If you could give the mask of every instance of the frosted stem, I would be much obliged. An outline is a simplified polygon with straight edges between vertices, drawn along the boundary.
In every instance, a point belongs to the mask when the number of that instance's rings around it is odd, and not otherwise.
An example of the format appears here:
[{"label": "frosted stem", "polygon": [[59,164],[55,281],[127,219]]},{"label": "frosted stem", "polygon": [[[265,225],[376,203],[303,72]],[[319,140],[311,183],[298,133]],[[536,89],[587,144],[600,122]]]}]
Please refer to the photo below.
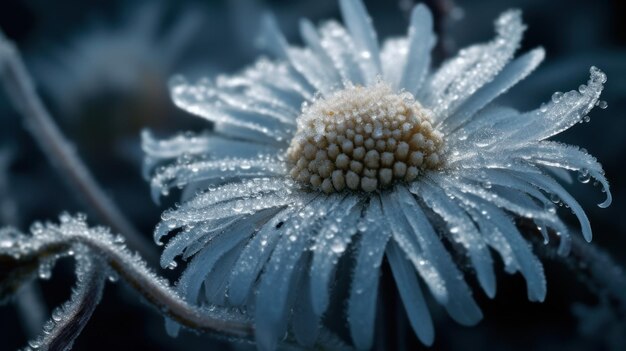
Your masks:
[{"label": "frosted stem", "polygon": [[605,296],[618,303],[621,313],[626,314],[626,275],[622,267],[613,260],[608,254],[604,252],[596,245],[591,245],[578,236],[572,236],[572,241],[571,252],[565,256],[557,254],[558,245],[548,244],[544,244],[543,240],[537,233],[533,233],[530,237],[536,253],[544,258],[562,263],[577,274],[578,278],[586,284],[589,290],[600,297]]},{"label": "frosted stem", "polygon": [[101,260],[118,276],[124,280],[164,315],[191,329],[248,339],[253,336],[253,329],[247,318],[240,313],[217,307],[198,307],[188,304],[170,287],[168,282],[151,271],[137,253],[133,254],[127,249],[121,236],[115,237],[102,227],[88,228],[83,217],[74,218],[64,213],[60,225],[46,224],[47,225],[35,224],[32,228],[33,236],[27,236],[9,228],[0,230],[0,297],[10,295],[24,281],[43,265],[51,266],[56,259],[73,251],[78,252],[76,247],[84,246],[93,255]]},{"label": "frosted stem", "polygon": [[28,73],[17,49],[0,30],[0,79],[8,96],[16,109],[23,117],[29,130],[43,152],[48,158],[50,162],[70,185],[77,190],[76,194],[80,194],[101,220],[119,232],[125,233],[130,245],[138,250],[151,262],[157,262],[158,258],[152,244],[136,230],[99,186],[89,171],[80,159],[73,148],[56,125],[37,94],[31,78]]},{"label": "frosted stem", "polygon": [[25,350],[70,350],[74,342],[86,325],[101,299],[105,281],[104,267],[98,258],[92,258],[87,250],[78,248],[82,253],[76,255],[76,274],[77,282],[69,301],[54,310],[51,319],[44,325],[43,332],[40,336],[29,342]]}]

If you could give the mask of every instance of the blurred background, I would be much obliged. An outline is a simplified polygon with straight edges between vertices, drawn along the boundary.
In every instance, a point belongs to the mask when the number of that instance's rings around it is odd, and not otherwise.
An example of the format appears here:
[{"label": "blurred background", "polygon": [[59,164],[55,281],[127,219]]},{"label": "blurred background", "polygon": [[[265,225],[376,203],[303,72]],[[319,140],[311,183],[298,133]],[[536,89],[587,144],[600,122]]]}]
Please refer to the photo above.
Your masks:
[{"label": "blurred background", "polygon": [[[297,34],[298,19],[305,16],[315,21],[340,17],[336,0],[281,1],[227,0],[130,1],[114,0],[4,0],[0,2],[0,28],[17,44],[51,114],[108,194],[149,240],[162,211],[176,200],[172,199],[159,206],[150,199],[149,185],[141,176],[142,156],[139,133],[147,127],[160,137],[187,130],[199,131],[209,127],[204,121],[177,110],[168,98],[167,81],[176,72],[195,78],[235,72],[258,58],[257,37],[261,14],[271,10],[291,43],[300,43]],[[509,92],[503,100],[521,109],[532,109],[549,100],[553,92],[575,89],[587,80],[589,67],[595,64],[609,75],[603,97],[609,108],[593,110],[589,123],[582,123],[559,136],[559,140],[584,147],[604,165],[615,200],[608,210],[596,207],[604,195],[590,184],[573,186],[572,191],[587,211],[595,234],[593,244],[609,253],[622,266],[626,265],[626,178],[622,173],[626,159],[626,0],[427,0],[434,13],[441,41],[435,53],[438,62],[454,54],[461,47],[493,38],[493,20],[507,8],[521,8],[528,27],[521,52],[543,45],[548,53],[543,65],[531,76]],[[458,326],[433,304],[436,332],[434,350],[528,350],[581,350],[626,349],[626,321],[588,290],[573,271],[555,262],[545,261],[549,292],[544,304],[527,302],[523,278],[504,274],[500,265],[497,297],[493,300],[474,290],[486,317],[477,327]],[[2,91],[0,101],[0,224],[12,224],[24,230],[35,220],[56,220],[59,212],[90,212],[44,157]],[[211,337],[186,333],[173,340],[164,333],[163,319],[122,283],[107,285],[102,302],[75,345],[75,350],[233,350],[250,348]],[[52,279],[30,285],[20,300],[0,307],[0,349],[11,350],[25,346],[28,338],[40,330],[35,321],[48,318],[51,309],[68,298],[73,283],[72,262],[67,260],[54,269]],[[384,272],[382,290],[387,303],[382,313],[386,327],[383,336],[389,349],[422,349],[395,308],[397,295]],[[365,1],[381,39],[405,34],[412,0],[387,1]],[[181,271],[158,271],[174,281]],[[91,214],[90,223],[97,224],[99,219]]]}]

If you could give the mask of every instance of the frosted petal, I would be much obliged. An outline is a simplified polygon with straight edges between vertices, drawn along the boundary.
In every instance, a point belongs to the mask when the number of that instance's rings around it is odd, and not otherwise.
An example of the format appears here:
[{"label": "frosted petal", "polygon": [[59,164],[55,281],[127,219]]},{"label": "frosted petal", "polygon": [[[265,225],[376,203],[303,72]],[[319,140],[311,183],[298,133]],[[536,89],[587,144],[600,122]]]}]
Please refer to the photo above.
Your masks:
[{"label": "frosted petal", "polygon": [[[412,9],[408,37],[408,50],[400,82],[399,87],[415,95],[417,94],[427,74],[431,59],[430,51],[431,51],[436,42],[436,38],[433,28],[433,21],[432,14],[424,4],[419,4]],[[397,61],[393,64],[400,64]]]},{"label": "frosted petal", "polygon": [[391,199],[388,193],[381,196],[386,223],[392,231],[392,237],[415,267],[434,297],[440,304],[444,304],[448,302],[450,298],[450,294],[437,264],[429,260],[428,253],[423,252],[424,250],[418,241],[417,236],[413,233],[413,229],[407,221],[404,215],[395,199]]},{"label": "frosted petal", "polygon": [[468,98],[484,85],[493,79],[513,56],[519,45],[525,28],[521,20],[521,13],[516,10],[511,10],[502,14],[495,22],[497,37],[487,44],[475,45],[460,51],[458,56],[443,64],[424,87],[424,98],[422,99],[428,107],[432,108],[437,119],[436,124],[441,122],[452,113]]},{"label": "frosted petal", "polygon": [[[312,348],[314,345],[318,336],[320,327],[320,316],[314,312],[312,304],[311,289],[309,289],[310,284],[310,276],[304,273],[298,288],[298,296],[295,304],[291,323],[295,338],[302,345],[308,348]],[[307,267],[309,262],[307,260]]]},{"label": "frosted petal", "polygon": [[378,291],[380,265],[388,242],[391,235],[390,231],[380,219],[383,215],[379,197],[373,196],[358,226],[361,236],[358,246],[356,260],[348,304],[347,317],[352,339],[357,349],[368,349],[372,348]]},{"label": "frosted petal", "polygon": [[351,37],[341,25],[334,21],[330,21],[321,26],[320,30],[321,38],[321,43],[332,61],[343,82],[348,83],[364,85],[366,83],[360,65],[360,60],[358,57],[358,52]]},{"label": "frosted petal", "polygon": [[330,93],[337,82],[333,77],[326,74],[326,68],[322,62],[309,50],[290,48],[288,51],[290,61],[297,71],[302,74],[305,79],[317,90],[315,91]]},{"label": "frosted petal", "polygon": [[[199,225],[185,230],[173,237],[167,244],[163,250],[160,260],[160,264],[164,268],[168,267],[175,258],[185,252],[187,257],[190,253],[187,248],[201,240],[203,245],[215,236],[227,230],[244,216],[218,221],[211,222],[210,225]],[[154,239],[158,242],[160,242],[161,237],[159,237]]]},{"label": "frosted petal", "polygon": [[581,227],[583,236],[588,242],[592,240],[592,232],[590,223],[584,211],[577,201],[557,182],[549,176],[541,174],[530,174],[526,175],[525,174],[523,179],[549,193],[557,195],[561,201],[569,207],[579,220]]},{"label": "frosted petal", "polygon": [[301,207],[288,207],[280,212],[264,225],[261,229],[246,245],[234,266],[229,279],[229,294],[228,299],[234,305],[243,305],[250,294],[253,286],[278,241],[282,237],[284,230],[284,223],[288,221],[295,212],[301,210]]},{"label": "frosted petal", "polygon": [[224,133],[229,135],[256,141],[261,143],[276,144],[280,144],[291,135],[283,131],[284,127],[280,127],[281,122],[272,118],[264,118],[260,115],[233,111],[224,111],[219,108],[217,102],[217,91],[213,85],[208,81],[204,80],[194,85],[189,83],[181,77],[172,80],[170,86],[172,99],[177,106],[191,113],[207,119],[218,124],[222,124],[234,127],[233,129],[225,128],[219,129]]},{"label": "frosted petal", "polygon": [[466,215],[464,210],[454,201],[448,198],[443,190],[426,182],[420,182],[419,188],[415,186],[410,187],[410,191],[416,195],[421,197],[426,204],[430,208],[443,219],[449,229],[446,233],[452,241],[459,243],[467,251],[473,266],[476,271],[481,286],[487,295],[492,299],[495,295],[496,289],[495,274],[493,270],[493,264],[490,253],[479,232],[470,218]]},{"label": "frosted petal", "polygon": [[567,229],[556,215],[544,209],[538,209],[513,202],[499,196],[495,192],[489,191],[480,186],[475,185],[460,178],[454,178],[454,182],[447,177],[443,177],[434,173],[431,177],[437,184],[448,192],[454,190],[458,190],[456,193],[461,201],[472,203],[471,197],[465,196],[466,194],[477,197],[494,204],[520,216],[531,219],[544,221],[552,226],[558,231],[567,233]]},{"label": "frosted petal", "polygon": [[301,259],[303,254],[307,249],[318,225],[325,220],[327,215],[332,215],[337,203],[343,198],[338,195],[318,197],[298,213],[298,219],[285,224],[291,224],[285,228],[285,232],[279,240],[261,277],[256,298],[255,318],[257,327],[255,333],[259,346],[263,349],[271,350],[275,349],[277,340],[283,336],[286,331],[287,307],[287,302],[291,289],[293,273],[302,264]]},{"label": "frosted petal", "polygon": [[339,4],[344,21],[351,35],[356,48],[359,60],[363,69],[363,73],[365,77],[365,82],[368,84],[374,83],[377,76],[381,74],[381,66],[379,48],[376,33],[373,27],[371,18],[369,16],[366,9],[361,0],[340,0]]},{"label": "frosted petal", "polygon": [[234,180],[239,180],[249,178],[261,178],[275,176],[282,176],[288,172],[283,161],[262,155],[255,158],[225,158],[218,160],[182,161],[160,168],[151,180],[152,194],[154,200],[157,201],[160,195],[169,193],[169,189],[176,187],[182,188],[191,183],[202,182],[217,182],[221,183]]},{"label": "frosted petal", "polygon": [[[306,273],[305,261],[301,256],[294,264],[290,265],[288,275],[273,287],[266,285],[261,285],[257,298],[255,316],[255,337],[257,344],[257,348],[261,351],[272,351],[277,349],[278,342],[283,339],[287,331],[290,314],[294,306],[297,297],[298,287],[302,284],[303,277]],[[272,296],[272,289],[275,288],[279,294],[276,296]]]},{"label": "frosted petal", "polygon": [[327,218],[315,237],[314,243],[312,248],[313,256],[310,269],[310,285],[313,309],[316,314],[322,316],[328,306],[330,293],[330,283],[334,276],[335,269],[340,257],[344,254],[357,230],[356,225],[360,218],[361,214],[360,197],[355,195],[348,196],[337,206],[340,207],[332,212]]},{"label": "frosted petal", "polygon": [[[444,284],[444,288],[448,293],[447,301],[442,302],[451,316],[458,322],[465,325],[472,325],[476,323],[482,318],[482,314],[475,302],[468,287],[464,281],[461,274],[452,261],[448,252],[446,251],[423,211],[411,193],[403,186],[396,186],[391,196],[393,201],[383,201],[385,212],[388,216],[387,208],[392,202],[398,204],[396,209],[402,213],[413,232],[413,240],[422,251],[424,257],[423,261],[412,262],[427,284],[429,284],[429,280],[435,278],[432,274],[422,275],[420,267],[430,262],[440,274],[436,279],[442,279],[437,284]],[[400,241],[396,239],[401,248],[405,250]],[[398,236],[394,229],[394,239]]]},{"label": "frosted petal", "polygon": [[602,184],[603,190],[606,194],[606,200],[602,203],[598,205],[603,208],[608,207],[612,201],[612,197],[609,185],[604,174],[601,164],[592,156],[575,146],[567,145],[554,142],[544,142],[546,141],[526,147],[522,147],[515,151],[516,156],[537,164],[553,167],[557,167],[570,170],[580,171],[584,176],[593,178]]},{"label": "frosted petal", "polygon": [[330,86],[322,86],[318,89],[322,94],[326,95],[330,94],[333,90],[341,85],[341,79],[338,72],[335,69],[332,60],[322,45],[320,37],[313,24],[309,20],[303,19],[300,22],[300,30],[301,36],[306,45],[313,53],[317,58],[321,64],[321,68],[329,80]]},{"label": "frosted petal", "polygon": [[270,217],[267,212],[260,212],[251,216],[246,220],[238,222],[228,233],[224,233],[215,237],[205,248],[196,255],[186,268],[177,284],[178,291],[184,296],[186,300],[192,303],[198,302],[201,286],[205,278],[212,269],[217,261],[253,233],[258,221],[267,221]]},{"label": "frosted petal", "polygon": [[384,41],[381,53],[382,70],[385,81],[391,85],[393,89],[398,89],[404,73],[404,67],[406,66],[408,50],[408,40],[403,37],[398,38],[391,38]]},{"label": "frosted petal", "polygon": [[428,346],[432,345],[434,338],[434,328],[428,307],[424,299],[422,291],[416,276],[409,262],[404,256],[401,250],[393,240],[387,247],[386,251],[392,273],[397,284],[399,293],[413,329],[421,342]]},{"label": "frosted petal", "polygon": [[442,122],[442,131],[445,133],[459,128],[471,118],[476,113],[496,98],[508,90],[531,73],[543,60],[545,56],[545,52],[543,48],[538,48],[516,59],[512,62],[505,66],[503,70],[490,82],[481,87],[464,102],[459,106],[455,113]]},{"label": "frosted petal", "polygon": [[203,284],[205,301],[212,305],[226,306],[227,279],[233,268],[236,259],[238,258],[245,243],[245,239],[243,241],[224,255],[219,259],[210,273],[206,275]]},{"label": "frosted petal", "polygon": [[[511,217],[507,215],[500,209],[495,206],[484,201],[478,201],[475,208],[468,210],[472,217],[477,223],[482,231],[496,249],[503,244],[507,247],[506,251],[499,251],[503,257],[504,262],[515,262],[510,264],[518,267],[527,282],[528,298],[532,301],[544,301],[546,293],[546,282],[542,266],[540,262],[532,252],[529,245],[523,238],[521,234],[513,222]],[[482,213],[489,214],[484,216]]]},{"label": "frosted petal", "polygon": [[518,132],[506,143],[517,144],[522,144],[526,142],[543,140],[555,135],[571,127],[582,120],[591,110],[597,104],[607,78],[603,72],[595,67],[590,67],[590,78],[583,93],[576,90],[569,91],[561,96],[555,95],[553,100],[536,110],[528,112],[520,116]]}]

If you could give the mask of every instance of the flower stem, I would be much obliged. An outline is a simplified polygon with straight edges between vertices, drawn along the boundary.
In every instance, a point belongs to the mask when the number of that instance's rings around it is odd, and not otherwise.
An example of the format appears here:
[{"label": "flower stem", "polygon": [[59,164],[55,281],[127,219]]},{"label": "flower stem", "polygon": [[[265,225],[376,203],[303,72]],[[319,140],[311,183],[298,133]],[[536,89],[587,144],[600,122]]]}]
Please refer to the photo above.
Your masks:
[{"label": "flower stem", "polygon": [[561,263],[579,275],[579,279],[585,283],[591,292],[598,295],[604,295],[613,301],[617,303],[622,314],[626,315],[626,275],[622,267],[613,260],[608,254],[604,252],[596,245],[592,245],[586,242],[578,236],[572,236],[572,241],[571,252],[565,256],[557,254],[558,246],[553,244],[544,244],[542,239],[537,239],[539,235],[533,235],[532,241],[536,253],[543,258]]},{"label": "flower stem", "polygon": [[99,186],[94,178],[55,123],[36,92],[34,85],[14,44],[7,39],[0,30],[0,79],[8,96],[18,112],[23,116],[27,126],[40,148],[60,174],[77,192],[102,221],[118,232],[125,233],[130,245],[138,251],[151,262],[157,262],[157,254],[152,244],[139,233]]}]

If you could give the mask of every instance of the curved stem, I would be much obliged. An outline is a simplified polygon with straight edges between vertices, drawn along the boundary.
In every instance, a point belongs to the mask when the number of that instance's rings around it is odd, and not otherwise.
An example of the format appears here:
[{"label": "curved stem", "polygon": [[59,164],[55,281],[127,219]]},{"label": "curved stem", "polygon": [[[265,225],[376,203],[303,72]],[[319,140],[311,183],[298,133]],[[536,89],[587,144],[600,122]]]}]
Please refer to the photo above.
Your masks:
[{"label": "curved stem", "polygon": [[76,276],[77,282],[69,301],[53,311],[52,318],[44,326],[44,332],[37,338],[29,342],[29,346],[26,350],[30,349],[53,350],[70,350],[74,342],[87,324],[102,296],[105,284],[104,264],[97,258],[92,258],[86,249],[77,246],[75,255],[76,259]]},{"label": "curved stem", "polygon": [[623,269],[608,254],[604,252],[596,245],[592,245],[577,236],[572,236],[572,241],[571,252],[565,256],[557,254],[558,246],[551,244],[544,244],[543,240],[537,235],[533,235],[531,241],[534,245],[536,254],[544,258],[565,264],[569,268],[576,271],[582,281],[583,280],[592,292],[596,293],[606,294],[609,298],[617,303],[621,312],[626,315],[626,275]]},{"label": "curved stem", "polygon": [[36,92],[32,80],[27,71],[14,44],[7,40],[0,30],[0,78],[7,94],[17,110],[23,117],[29,130],[41,149],[62,176],[76,190],[75,194],[80,194],[101,220],[115,230],[124,233],[127,237],[129,244],[139,251],[151,262],[158,262],[157,254],[152,243],[139,233],[99,186],[94,178],[65,138],[55,123]]},{"label": "curved stem", "polygon": [[102,228],[88,228],[83,220],[67,216],[60,226],[47,225],[34,230],[34,236],[16,235],[14,231],[3,237],[0,231],[0,243],[6,243],[0,250],[0,271],[11,272],[0,283],[11,287],[31,274],[42,261],[52,260],[70,251],[77,245],[83,245],[109,267],[163,314],[186,327],[205,332],[219,333],[239,338],[252,339],[254,332],[253,328],[247,317],[233,310],[219,307],[204,308],[191,305],[186,302],[170,287],[169,283],[152,272],[138,254],[132,254],[126,247],[121,237],[116,238]]}]

